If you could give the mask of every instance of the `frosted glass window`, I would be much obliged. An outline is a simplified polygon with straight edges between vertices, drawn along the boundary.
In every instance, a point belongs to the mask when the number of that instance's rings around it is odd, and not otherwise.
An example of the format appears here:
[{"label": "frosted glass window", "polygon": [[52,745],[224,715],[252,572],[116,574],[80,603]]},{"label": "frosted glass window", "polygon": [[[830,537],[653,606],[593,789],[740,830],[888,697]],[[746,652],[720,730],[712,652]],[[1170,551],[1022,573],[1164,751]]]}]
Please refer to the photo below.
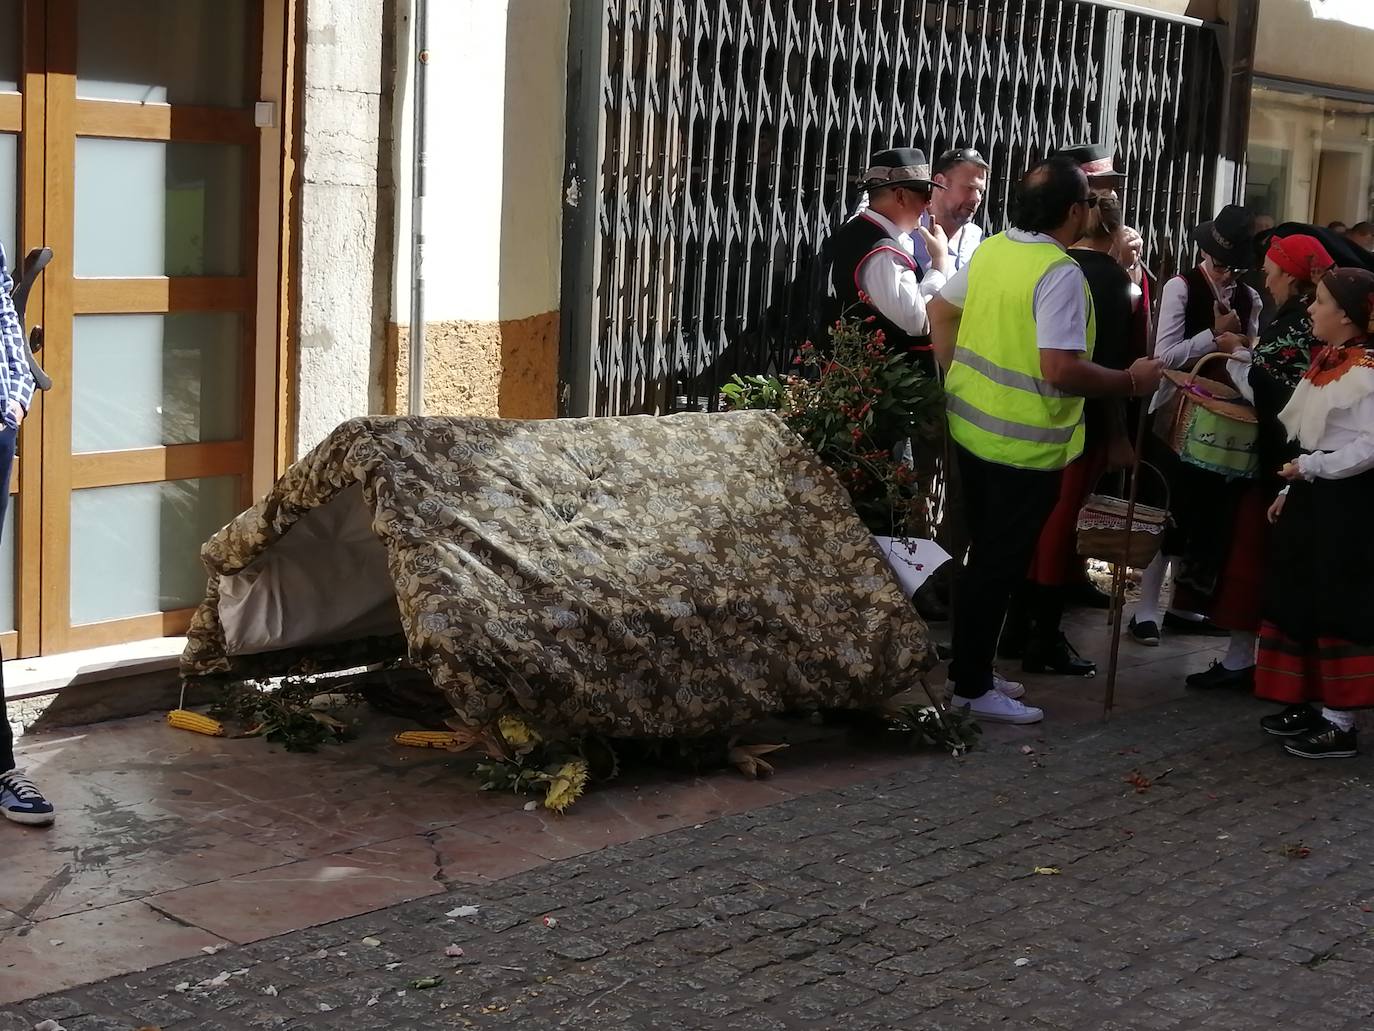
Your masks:
[{"label": "frosted glass window", "polygon": [[74,319],[72,447],[76,453],[237,439],[240,435],[241,393],[240,357],[242,352],[240,315],[225,313],[187,313],[167,315],[82,315]]},{"label": "frosted glass window", "polygon": [[73,492],[71,514],[71,621],[75,625],[195,606],[203,599],[208,576],[199,558],[200,545],[237,513],[238,477],[228,476],[86,489]]},{"label": "frosted glass window", "polygon": [[23,255],[17,255],[17,204],[19,191],[18,186],[18,136],[13,134],[0,134],[0,243],[3,247],[7,265],[12,275],[16,276]]},{"label": "frosted glass window", "polygon": [[243,191],[243,159],[242,146],[91,138],[79,138],[76,145],[75,180],[75,271],[78,276],[101,277],[237,275],[242,273]]},{"label": "frosted glass window", "polygon": [[77,28],[77,95],[84,98],[170,104],[240,107],[247,105],[246,72],[247,6],[245,0],[79,0]]},{"label": "frosted glass window", "polygon": [[0,91],[16,92],[19,88],[20,69],[21,15],[20,10],[21,0],[0,0]]},{"label": "frosted glass window", "polygon": [[[7,632],[16,629],[16,618],[15,569],[14,571],[16,528],[19,512],[19,494],[9,496],[3,529],[0,533],[0,632]],[[7,490],[9,485],[3,485]]]}]

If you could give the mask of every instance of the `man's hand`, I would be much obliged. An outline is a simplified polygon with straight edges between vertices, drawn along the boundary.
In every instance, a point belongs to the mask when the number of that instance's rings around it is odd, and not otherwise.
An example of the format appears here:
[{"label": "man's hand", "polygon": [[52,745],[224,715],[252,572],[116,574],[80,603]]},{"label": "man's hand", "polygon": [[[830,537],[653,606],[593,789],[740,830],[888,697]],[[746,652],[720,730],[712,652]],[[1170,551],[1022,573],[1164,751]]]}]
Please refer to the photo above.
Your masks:
[{"label": "man's hand", "polygon": [[946,232],[938,223],[932,222],[931,227],[918,226],[915,230],[922,240],[930,257],[932,268],[946,275],[951,273],[949,254],[949,241]]},{"label": "man's hand", "polygon": [[11,399],[6,402],[6,408],[16,429],[20,427],[25,417],[26,413],[22,405],[16,401]]},{"label": "man's hand", "polygon": [[1213,333],[1218,336],[1228,333],[1240,333],[1242,329],[1239,317],[1235,312],[1225,307],[1220,302],[1214,302],[1214,322]]},{"label": "man's hand", "polygon": [[1107,457],[1108,468],[1113,471],[1127,469],[1133,466],[1135,462],[1135,452],[1131,440],[1123,435],[1113,435],[1108,442]]},{"label": "man's hand", "polygon": [[1267,513],[1267,517],[1270,524],[1276,524],[1283,510],[1287,495],[1280,493],[1268,509]]},{"label": "man's hand", "polygon": [[1147,396],[1155,392],[1163,376],[1164,365],[1162,360],[1151,358],[1138,358],[1128,369],[1133,389],[1131,392],[1132,396]]},{"label": "man's hand", "polygon": [[1279,470],[1279,476],[1283,479],[1292,482],[1304,479],[1297,461],[1289,461]]}]

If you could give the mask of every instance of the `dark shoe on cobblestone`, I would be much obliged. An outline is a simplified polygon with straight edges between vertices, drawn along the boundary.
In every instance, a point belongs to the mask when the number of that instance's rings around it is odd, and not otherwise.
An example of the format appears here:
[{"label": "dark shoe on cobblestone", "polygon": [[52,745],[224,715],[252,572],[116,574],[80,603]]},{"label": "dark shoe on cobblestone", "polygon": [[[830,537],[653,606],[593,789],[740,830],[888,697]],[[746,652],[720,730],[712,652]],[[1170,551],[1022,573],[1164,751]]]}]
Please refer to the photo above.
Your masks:
[{"label": "dark shoe on cobblestone", "polygon": [[1308,759],[1341,758],[1354,757],[1358,755],[1357,734],[1356,730],[1343,731],[1322,719],[1324,727],[1312,733],[1286,741],[1284,747],[1290,754]]},{"label": "dark shoe on cobblestone", "polygon": [[1022,662],[1022,668],[1026,673],[1039,674],[1048,673],[1067,676],[1092,677],[1098,672],[1095,662],[1084,660],[1062,632],[1049,641],[1034,641],[1028,648]]},{"label": "dark shoe on cobblestone", "polygon": [[1156,648],[1160,643],[1160,632],[1158,624],[1153,621],[1145,621],[1141,622],[1132,617],[1129,622],[1128,629],[1133,639],[1140,644]]},{"label": "dark shoe on cobblestone", "polygon": [[1254,665],[1238,670],[1230,670],[1219,661],[1214,661],[1207,670],[1189,675],[1186,679],[1187,686],[1196,689],[1238,689],[1248,691],[1254,690]]},{"label": "dark shoe on cobblestone", "polygon": [[1327,725],[1317,710],[1306,704],[1289,705],[1280,712],[1263,717],[1259,721],[1262,729],[1272,735],[1282,737],[1295,737],[1309,734]]}]

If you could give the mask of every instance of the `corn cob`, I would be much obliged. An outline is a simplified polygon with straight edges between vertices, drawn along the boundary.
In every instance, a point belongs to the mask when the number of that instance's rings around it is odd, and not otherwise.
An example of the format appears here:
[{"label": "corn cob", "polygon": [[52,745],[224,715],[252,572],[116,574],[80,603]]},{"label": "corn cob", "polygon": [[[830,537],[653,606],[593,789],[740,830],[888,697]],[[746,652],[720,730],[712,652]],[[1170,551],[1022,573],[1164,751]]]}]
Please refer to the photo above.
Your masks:
[{"label": "corn cob", "polygon": [[450,731],[406,731],[395,734],[394,741],[398,745],[410,747],[447,749],[455,746],[469,739],[470,735],[460,735]]},{"label": "corn cob", "polygon": [[179,708],[167,713],[166,719],[170,726],[209,736],[224,736],[225,732],[222,724],[218,721],[193,711]]}]

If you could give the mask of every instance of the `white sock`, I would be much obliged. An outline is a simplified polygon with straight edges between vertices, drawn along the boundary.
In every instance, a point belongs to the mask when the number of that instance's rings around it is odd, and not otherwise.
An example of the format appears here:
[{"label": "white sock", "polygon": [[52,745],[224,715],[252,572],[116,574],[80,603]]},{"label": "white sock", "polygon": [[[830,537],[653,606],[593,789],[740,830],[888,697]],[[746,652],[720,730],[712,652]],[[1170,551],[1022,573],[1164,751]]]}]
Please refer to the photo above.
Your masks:
[{"label": "white sock", "polygon": [[1140,601],[1135,608],[1134,618],[1138,623],[1151,622],[1159,623],[1162,618],[1160,600],[1169,563],[1168,557],[1158,553],[1142,574]]},{"label": "white sock", "polygon": [[1339,710],[1323,707],[1321,714],[1323,718],[1343,732],[1353,729],[1355,720],[1352,712]]},{"label": "white sock", "polygon": [[1257,634],[1240,631],[1231,631],[1229,649],[1222,661],[1223,668],[1230,671],[1239,671],[1255,666],[1255,655],[1257,643]]}]

